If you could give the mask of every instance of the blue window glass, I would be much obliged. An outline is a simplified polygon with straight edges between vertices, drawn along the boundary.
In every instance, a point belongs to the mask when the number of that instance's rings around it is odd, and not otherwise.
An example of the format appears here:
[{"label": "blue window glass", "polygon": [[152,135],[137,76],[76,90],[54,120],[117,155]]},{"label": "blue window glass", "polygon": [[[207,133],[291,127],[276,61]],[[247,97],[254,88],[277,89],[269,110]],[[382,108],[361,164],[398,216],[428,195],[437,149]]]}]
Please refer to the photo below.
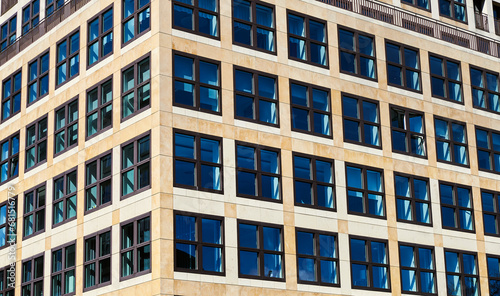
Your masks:
[{"label": "blue window glass", "polygon": [[407,175],[402,175],[395,173],[395,190],[397,201],[397,220],[403,222],[415,222],[429,225],[431,222],[431,208],[428,185],[428,181],[427,180]]},{"label": "blue window glass", "polygon": [[122,146],[122,160],[121,169],[122,171],[121,176],[122,196],[128,196],[141,189],[149,187],[151,178],[150,167],[150,135],[146,135],[138,140],[136,140],[131,143]]},{"label": "blue window glass", "polygon": [[468,159],[467,136],[465,123],[452,121],[444,118],[435,118],[434,122],[435,124],[436,143],[437,157],[438,161],[446,162],[465,166],[469,165]]},{"label": "blue window glass", "polygon": [[297,60],[310,62],[311,63],[322,66],[328,66],[327,50],[328,46],[326,38],[326,24],[323,20],[313,19],[306,15],[298,15],[294,13],[288,13],[288,33],[289,57]]},{"label": "blue window glass", "polygon": [[223,262],[224,246],[222,230],[223,222],[222,218],[203,216],[197,216],[194,214],[185,214],[175,213],[175,268],[179,271],[202,271],[206,273],[221,274],[224,270]]},{"label": "blue window glass", "polygon": [[283,264],[284,256],[283,240],[282,227],[266,225],[258,225],[240,222],[238,225],[238,241],[239,263],[239,273],[241,277],[258,278],[262,279],[277,278],[283,278],[284,268]]},{"label": "blue window glass", "polygon": [[255,72],[250,70],[235,69],[235,75],[234,79],[235,85],[235,118],[273,125],[277,125],[278,121],[277,82],[277,77]]},{"label": "blue window glass", "polygon": [[293,155],[294,173],[294,183],[295,205],[312,205],[324,208],[335,209],[334,185],[333,164],[334,163],[329,160],[303,155]]},{"label": "blue window glass", "polygon": [[57,45],[56,73],[56,86],[57,86],[65,82],[79,74],[79,61],[80,39],[80,35],[78,31],[60,41]]},{"label": "blue window glass", "polygon": [[445,258],[447,285],[447,295],[478,295],[479,291],[479,276],[477,270],[476,253],[467,253],[460,251],[445,250]]},{"label": "blue window glass", "polygon": [[290,84],[292,112],[292,130],[310,133],[314,135],[325,136],[331,136],[331,115],[329,90],[310,85],[302,84],[295,82]]},{"label": "blue window glass", "polygon": [[440,15],[441,15],[457,20],[457,21],[466,22],[467,19],[465,9],[466,11],[465,5],[465,1],[463,0],[455,0],[451,1],[441,0],[439,2],[439,7]]},{"label": "blue window glass", "polygon": [[497,256],[493,256],[489,255],[491,256],[487,256],[487,260],[488,276],[490,295],[493,295],[498,294],[500,287],[500,258]]},{"label": "blue window glass", "polygon": [[387,69],[388,79],[388,83],[391,85],[397,86],[416,91],[420,91],[420,72],[418,50],[416,49],[410,48],[403,45],[386,42]]},{"label": "blue window glass", "polygon": [[88,60],[87,65],[92,65],[111,54],[113,51],[113,8],[112,8],[97,16],[97,17],[89,22],[88,29],[87,44],[88,42]]},{"label": "blue window glass", "polygon": [[236,145],[237,186],[237,195],[244,197],[255,197],[276,200],[281,200],[281,175],[279,151],[271,148],[268,148],[241,143]]},{"label": "blue window glass", "polygon": [[248,1],[244,0],[233,0],[233,17],[234,43],[259,50],[269,52],[275,52],[275,36],[276,32],[274,22],[274,6],[252,0]]},{"label": "blue window glass", "polygon": [[412,155],[426,157],[426,151],[425,134],[424,125],[424,114],[420,112],[393,106],[391,106],[390,109],[391,121],[392,143],[393,151],[396,152],[406,153]]},{"label": "blue window glass", "polygon": [[456,61],[452,61],[442,57],[438,57],[430,55],[431,84],[433,96],[457,102],[463,102],[462,85],[460,67],[460,63]]},{"label": "blue window glass", "polygon": [[474,222],[472,200],[471,192],[470,188],[464,187],[460,187],[454,184],[440,183],[440,193],[441,201],[442,219],[443,227],[453,229],[469,231],[474,231]]},{"label": "blue window glass", "polygon": [[367,239],[350,237],[351,270],[352,280],[354,288],[371,288],[387,290],[389,289],[390,282],[389,277],[389,264],[386,241],[375,241]]},{"label": "blue window glass", "polygon": [[211,137],[203,135],[187,133],[187,132],[178,131],[174,133],[174,184],[177,186],[186,187],[191,189],[217,192],[222,190],[222,161],[221,142],[220,138]]},{"label": "blue window glass", "polygon": [[306,283],[318,283],[330,285],[339,285],[338,272],[338,257],[336,247],[336,235],[298,230],[296,233],[297,239],[297,251],[298,263],[297,270],[299,282]]},{"label": "blue window glass", "polygon": [[26,34],[26,33],[39,24],[40,16],[40,0],[33,0],[30,4],[23,8],[22,15],[22,35]]},{"label": "blue window glass", "polygon": [[348,213],[356,214],[360,214],[379,217],[385,217],[385,196],[383,186],[383,172],[378,170],[361,167],[357,167],[350,164],[346,166],[348,205]]},{"label": "blue window glass", "polygon": [[478,157],[478,161],[479,169],[487,171],[500,172],[500,133],[490,130],[481,129],[478,127],[476,127],[476,140]]},{"label": "blue window glass", "polygon": [[[1,121],[5,120],[20,112],[21,98],[21,85],[22,73],[19,69],[19,71],[15,73],[9,77],[5,79],[2,85],[2,92]],[[46,75],[47,80],[48,82],[48,75]],[[47,86],[47,92],[48,90],[48,84]]]},{"label": "blue window glass", "polygon": [[486,109],[495,112],[500,112],[500,108],[499,99],[500,95],[499,88],[499,74],[494,72],[486,71],[488,70],[477,69],[470,66],[470,72],[472,91],[473,104],[475,108]]},{"label": "blue window glass", "polygon": [[340,68],[341,72],[355,75],[374,80],[376,79],[375,42],[373,36],[345,28],[339,28],[339,39],[340,61]]},{"label": "blue window glass", "polygon": [[219,16],[218,7],[219,4],[217,0],[200,0],[196,1],[186,0],[177,0],[173,2],[173,24],[174,28],[180,29],[197,33],[209,37],[217,38],[219,35],[219,29],[218,20]]},{"label": "blue window glass", "polygon": [[498,193],[494,192],[482,191],[481,193],[483,216],[483,221],[485,234],[494,235],[500,235],[500,197]]},{"label": "blue window glass", "polygon": [[206,112],[215,113],[220,113],[220,63],[211,61],[194,56],[181,55],[174,52],[174,104],[180,106]]},{"label": "blue window glass", "polygon": [[429,247],[419,247],[401,244],[399,247],[401,267],[401,285],[403,293],[408,292],[432,294],[436,294],[436,273],[434,265],[433,248]]},{"label": "blue window glass", "polygon": [[150,0],[123,0],[122,4],[123,8],[122,23],[122,44],[125,44],[134,40],[139,36],[150,29]]},{"label": "blue window glass", "polygon": [[344,141],[348,142],[359,143],[375,147],[381,147],[379,112],[377,102],[359,97],[354,97],[350,95],[343,95],[342,99],[344,134]]}]

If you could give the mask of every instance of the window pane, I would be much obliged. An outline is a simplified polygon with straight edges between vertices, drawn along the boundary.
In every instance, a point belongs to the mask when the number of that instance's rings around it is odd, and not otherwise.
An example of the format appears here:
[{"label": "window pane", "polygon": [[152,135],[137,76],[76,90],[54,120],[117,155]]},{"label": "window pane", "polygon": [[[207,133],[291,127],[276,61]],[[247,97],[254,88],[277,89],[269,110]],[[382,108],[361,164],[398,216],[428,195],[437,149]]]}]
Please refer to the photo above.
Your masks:
[{"label": "window pane", "polygon": [[304,258],[300,258],[299,256],[298,261],[298,266],[299,280],[304,281],[316,281],[316,272],[315,261],[314,259]]},{"label": "window pane", "polygon": [[[239,272],[244,275],[250,275],[257,276],[259,275],[259,271],[258,267],[259,263],[258,258],[258,253],[255,252],[241,251],[239,253]],[[241,239],[241,234],[240,237]]]},{"label": "window pane", "polygon": [[350,245],[351,249],[350,252],[351,256],[351,260],[358,261],[368,262],[366,252],[366,243],[364,240],[352,239],[350,241]]},{"label": "window pane", "polygon": [[314,249],[315,249],[313,237],[313,233],[301,232],[297,232],[297,250],[298,254],[307,255],[314,255],[315,253]]},{"label": "window pane", "polygon": [[240,247],[251,248],[258,248],[257,230],[257,226],[253,225],[243,224],[239,224],[239,234],[238,232],[239,245]]},{"label": "window pane", "polygon": [[176,239],[183,240],[196,241],[196,230],[195,217],[186,216],[180,215],[176,215],[175,226],[175,231]]}]

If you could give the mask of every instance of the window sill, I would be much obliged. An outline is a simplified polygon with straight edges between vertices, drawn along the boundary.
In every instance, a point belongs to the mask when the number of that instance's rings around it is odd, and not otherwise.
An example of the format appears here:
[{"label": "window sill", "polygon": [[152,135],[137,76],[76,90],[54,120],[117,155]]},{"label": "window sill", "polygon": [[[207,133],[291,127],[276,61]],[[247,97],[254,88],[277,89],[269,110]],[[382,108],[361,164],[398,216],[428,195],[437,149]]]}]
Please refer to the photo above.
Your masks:
[{"label": "window sill", "polygon": [[375,148],[368,146],[361,144],[363,143],[357,144],[356,144],[344,142],[343,144],[343,148],[346,149],[355,151],[365,153],[371,154],[379,156],[383,156],[383,150],[380,148]]},{"label": "window sill", "polygon": [[[201,43],[221,48],[221,41],[193,33],[173,28],[172,31],[172,36],[187,39],[194,42]],[[173,40],[174,45],[175,44],[175,40]]]},{"label": "window sill", "polygon": [[216,122],[218,123],[222,123],[222,116],[201,111],[194,110],[177,106],[173,106],[172,109],[172,113],[175,114],[192,117],[204,120]]}]

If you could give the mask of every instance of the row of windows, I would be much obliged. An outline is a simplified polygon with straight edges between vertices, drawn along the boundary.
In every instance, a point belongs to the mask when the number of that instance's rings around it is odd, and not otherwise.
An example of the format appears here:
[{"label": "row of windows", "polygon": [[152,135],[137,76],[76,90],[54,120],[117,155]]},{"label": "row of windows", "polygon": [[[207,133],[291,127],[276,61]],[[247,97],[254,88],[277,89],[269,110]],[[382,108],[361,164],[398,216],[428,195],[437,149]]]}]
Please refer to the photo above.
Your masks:
[{"label": "row of windows", "polygon": [[[174,218],[175,271],[194,272],[217,275],[225,275],[225,255],[224,218],[183,212],[175,212]],[[238,257],[238,275],[242,278],[285,281],[284,237],[283,226],[250,221],[238,220],[237,229]],[[298,282],[304,284],[316,284],[340,287],[339,245],[337,233],[296,228],[296,261]],[[388,241],[384,240],[350,235],[349,239],[352,288],[390,291],[390,268]],[[151,222],[150,215],[146,214],[120,224],[120,281],[151,272]],[[418,245],[399,242],[399,251],[401,279],[401,292],[433,294],[437,294],[437,284],[434,246]],[[84,238],[83,286],[86,291],[111,284],[111,228],[107,228]],[[479,291],[478,257],[476,253],[449,249],[444,249],[447,294],[452,295],[477,295]],[[56,295],[70,294],[76,291],[75,265],[76,241],[56,248],[51,251],[51,291],[55,291]],[[42,295],[43,291],[44,254],[22,260],[21,295]],[[500,257],[493,255],[487,255],[487,263],[490,291],[492,296],[495,292],[500,280]],[[0,292],[13,296],[13,290],[8,278],[9,268],[0,270]]]}]

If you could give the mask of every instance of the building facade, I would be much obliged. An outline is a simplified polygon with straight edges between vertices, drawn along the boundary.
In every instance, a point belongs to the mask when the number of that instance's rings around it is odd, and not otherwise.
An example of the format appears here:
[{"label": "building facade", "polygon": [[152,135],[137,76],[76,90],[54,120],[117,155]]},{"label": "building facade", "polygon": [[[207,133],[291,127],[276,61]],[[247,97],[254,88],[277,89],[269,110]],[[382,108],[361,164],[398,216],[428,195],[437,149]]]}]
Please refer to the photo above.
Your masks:
[{"label": "building facade", "polygon": [[500,295],[500,2],[463,0],[324,0],[2,0],[0,23],[1,118],[0,127],[0,296],[83,295],[375,295]]}]

